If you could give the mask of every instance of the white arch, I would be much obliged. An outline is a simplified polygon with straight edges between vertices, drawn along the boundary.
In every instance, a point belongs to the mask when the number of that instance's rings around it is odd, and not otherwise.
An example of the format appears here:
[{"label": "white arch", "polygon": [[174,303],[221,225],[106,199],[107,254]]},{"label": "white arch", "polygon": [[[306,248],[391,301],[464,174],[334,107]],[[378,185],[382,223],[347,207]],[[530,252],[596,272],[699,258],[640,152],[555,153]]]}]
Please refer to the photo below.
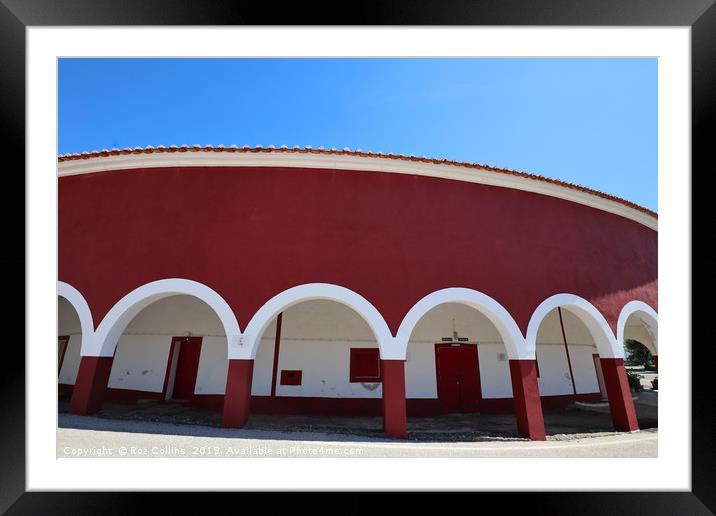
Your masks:
[{"label": "white arch", "polygon": [[228,342],[237,341],[240,334],[239,325],[233,312],[228,304],[217,292],[207,286],[192,280],[172,278],[148,283],[137,288],[118,301],[106,315],[98,327],[92,347],[85,353],[83,349],[83,355],[97,356],[112,356],[119,338],[131,320],[143,309],[155,301],[174,295],[188,295],[198,298],[210,306],[221,320]]},{"label": "white arch", "polygon": [[627,303],[622,309],[619,316],[617,324],[617,342],[624,344],[624,334],[627,322],[630,316],[636,315],[644,325],[652,340],[653,348],[647,343],[643,343],[650,351],[654,355],[658,355],[658,316],[656,311],[649,305],[641,301],[634,300]]},{"label": "white arch", "polygon": [[368,301],[360,295],[349,289],[336,285],[324,283],[311,283],[290,288],[276,295],[264,304],[251,319],[238,346],[231,346],[229,358],[255,358],[261,337],[267,327],[278,314],[292,306],[301,302],[320,299],[331,300],[345,305],[351,308],[365,320],[375,335],[380,351],[381,359],[395,358],[391,352],[393,338],[388,326],[379,311]]},{"label": "white arch", "polygon": [[576,295],[562,293],[553,295],[542,302],[533,313],[528,326],[526,342],[534,357],[537,335],[540,325],[547,314],[558,307],[563,307],[573,313],[584,323],[595,342],[600,358],[624,358],[624,352],[623,345],[619,344],[606,320],[599,310],[588,301]]},{"label": "white arch", "polygon": [[534,358],[534,353],[531,358],[526,350],[524,338],[517,324],[507,310],[494,299],[478,291],[466,288],[453,287],[436,291],[424,297],[414,305],[406,315],[400,325],[396,339],[398,348],[405,358],[410,337],[419,320],[430,310],[439,305],[447,303],[459,303],[467,305],[475,309],[487,317],[496,327],[505,345],[509,358],[514,359],[523,359]]},{"label": "white arch", "polygon": [[57,287],[57,295],[66,299],[73,307],[79,317],[82,335],[81,338],[81,351],[88,347],[93,340],[95,331],[93,319],[89,306],[82,294],[75,288],[67,283],[58,280]]}]

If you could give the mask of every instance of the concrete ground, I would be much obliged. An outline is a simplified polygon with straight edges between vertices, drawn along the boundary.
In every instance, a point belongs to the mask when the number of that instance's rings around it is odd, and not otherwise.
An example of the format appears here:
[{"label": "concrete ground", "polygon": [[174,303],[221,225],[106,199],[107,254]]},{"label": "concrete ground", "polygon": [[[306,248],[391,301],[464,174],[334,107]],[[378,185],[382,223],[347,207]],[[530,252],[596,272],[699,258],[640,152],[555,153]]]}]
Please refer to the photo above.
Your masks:
[{"label": "concrete ground", "polygon": [[625,366],[626,369],[634,372],[639,375],[640,379],[640,383],[645,390],[652,390],[652,382],[659,374],[655,371],[651,370],[647,370],[642,366]]},{"label": "concrete ground", "polygon": [[653,372],[641,372],[639,374],[640,378],[640,382],[643,388],[647,390],[652,390],[652,381],[657,377],[657,373]]},{"label": "concrete ground", "polygon": [[196,447],[223,449],[232,443],[242,449],[257,449],[261,446],[315,449],[322,447],[340,455],[349,448],[359,450],[359,456],[501,456],[656,457],[659,395],[655,392],[638,393],[635,403],[641,432],[632,434],[614,431],[608,404],[577,404],[564,409],[544,412],[548,439],[546,443],[533,443],[518,435],[514,415],[455,414],[435,417],[408,417],[408,440],[392,440],[384,437],[381,417],[252,415],[245,429],[222,429],[220,413],[195,408],[179,403],[142,402],[135,405],[106,405],[94,417],[67,415],[67,400],[60,400],[58,427],[58,457],[71,457],[83,452],[72,450],[105,446],[116,451],[122,446],[161,448],[162,444],[184,450]]},{"label": "concrete ground", "polygon": [[655,428],[634,433],[604,433],[596,436],[578,437],[568,441],[550,440],[543,442],[535,442],[522,439],[500,439],[479,442],[409,442],[384,438],[319,432],[288,432],[267,430],[233,429],[141,421],[110,420],[89,416],[75,416],[61,413],[57,441],[57,458],[87,457],[220,458],[319,457],[397,458],[408,457],[481,457],[492,458],[557,457],[602,458],[631,457],[657,457],[658,432]]}]

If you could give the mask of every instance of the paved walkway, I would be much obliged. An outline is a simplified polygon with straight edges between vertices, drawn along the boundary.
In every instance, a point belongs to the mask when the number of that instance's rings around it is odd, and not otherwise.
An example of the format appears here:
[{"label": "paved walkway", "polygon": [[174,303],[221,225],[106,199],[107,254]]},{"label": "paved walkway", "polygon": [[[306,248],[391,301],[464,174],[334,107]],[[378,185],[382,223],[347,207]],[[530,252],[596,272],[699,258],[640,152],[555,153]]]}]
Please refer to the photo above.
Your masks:
[{"label": "paved walkway", "polygon": [[576,437],[567,441],[551,439],[545,442],[534,442],[516,439],[494,439],[488,442],[408,442],[384,438],[316,432],[293,432],[247,429],[234,429],[156,422],[111,420],[95,417],[60,414],[57,444],[57,457],[155,457],[164,458],[181,457],[212,458],[325,457],[495,457],[499,458],[520,457],[605,457],[657,457],[658,430],[653,429],[632,433],[607,433],[598,436]]},{"label": "paved walkway", "polygon": [[514,415],[456,414],[432,417],[408,417],[408,440],[395,440],[384,437],[381,417],[351,416],[251,415],[244,429],[221,428],[221,414],[180,403],[141,402],[135,405],[105,405],[95,416],[75,416],[67,413],[67,400],[61,401],[59,407],[57,457],[129,456],[172,457],[328,457],[336,456],[377,457],[657,457],[658,392],[639,393],[635,405],[641,431],[632,434],[614,431],[608,403],[578,404],[563,409],[544,411],[547,442],[532,442],[518,435]]}]

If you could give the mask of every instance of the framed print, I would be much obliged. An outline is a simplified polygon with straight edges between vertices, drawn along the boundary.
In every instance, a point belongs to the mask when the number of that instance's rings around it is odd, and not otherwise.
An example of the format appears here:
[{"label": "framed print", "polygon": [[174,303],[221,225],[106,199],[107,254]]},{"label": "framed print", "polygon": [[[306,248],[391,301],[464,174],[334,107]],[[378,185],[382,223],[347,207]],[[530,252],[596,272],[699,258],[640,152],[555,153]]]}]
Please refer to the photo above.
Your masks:
[{"label": "framed print", "polygon": [[546,512],[597,514],[605,512],[714,513],[713,388],[708,380],[713,350],[691,330],[692,170],[705,169],[716,87],[716,8],[710,0],[675,3],[540,1],[359,4],[347,16],[320,6],[268,10],[250,2],[67,2],[1,0],[0,60],[6,156],[16,158],[7,172],[25,191],[25,347],[6,345],[5,419],[0,504],[10,514],[64,511],[128,512],[146,503],[128,491],[461,491],[496,497],[509,490]]}]

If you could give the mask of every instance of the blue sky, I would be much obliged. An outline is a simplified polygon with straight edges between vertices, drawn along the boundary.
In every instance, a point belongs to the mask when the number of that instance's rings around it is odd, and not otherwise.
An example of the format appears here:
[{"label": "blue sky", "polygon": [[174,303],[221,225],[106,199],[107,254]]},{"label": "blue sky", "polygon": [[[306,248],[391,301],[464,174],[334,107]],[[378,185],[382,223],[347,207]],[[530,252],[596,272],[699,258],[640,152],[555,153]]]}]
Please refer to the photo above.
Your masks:
[{"label": "blue sky", "polygon": [[335,147],[441,157],[532,172],[588,186],[628,199],[657,210],[657,59],[532,59],[61,59],[59,63],[59,153],[164,144],[290,145]]}]

